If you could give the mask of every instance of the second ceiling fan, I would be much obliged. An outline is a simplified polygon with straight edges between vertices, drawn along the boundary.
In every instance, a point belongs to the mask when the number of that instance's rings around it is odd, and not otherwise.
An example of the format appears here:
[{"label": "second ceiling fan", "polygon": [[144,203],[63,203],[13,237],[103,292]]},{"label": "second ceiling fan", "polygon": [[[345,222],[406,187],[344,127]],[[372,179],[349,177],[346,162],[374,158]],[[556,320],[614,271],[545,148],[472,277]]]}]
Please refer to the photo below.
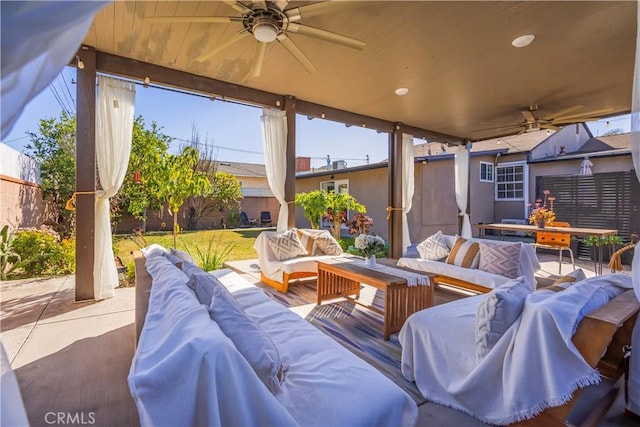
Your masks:
[{"label": "second ceiling fan", "polygon": [[255,77],[260,76],[267,46],[272,42],[276,41],[281,45],[310,73],[315,72],[315,67],[307,57],[294,43],[287,34],[299,34],[334,43],[361,51],[367,43],[350,37],[299,23],[302,19],[320,14],[333,5],[332,1],[325,1],[287,9],[288,0],[255,0],[247,5],[238,1],[223,1],[242,15],[238,16],[180,16],[146,17],[144,21],[162,23],[178,23],[182,22],[220,24],[235,24],[242,26],[236,37],[195,58],[196,61],[205,61],[246,37],[252,35],[258,44],[255,54],[251,73]]},{"label": "second ceiling fan", "polygon": [[503,129],[507,130],[521,128],[519,134],[545,129],[557,131],[563,125],[599,120],[601,115],[612,112],[614,108],[606,108],[577,113],[575,112],[585,107],[581,105],[575,105],[556,112],[547,114],[543,116],[536,115],[538,108],[538,104],[531,104],[528,109],[521,112],[525,119],[524,121],[491,128],[480,129],[478,132],[489,130]]}]

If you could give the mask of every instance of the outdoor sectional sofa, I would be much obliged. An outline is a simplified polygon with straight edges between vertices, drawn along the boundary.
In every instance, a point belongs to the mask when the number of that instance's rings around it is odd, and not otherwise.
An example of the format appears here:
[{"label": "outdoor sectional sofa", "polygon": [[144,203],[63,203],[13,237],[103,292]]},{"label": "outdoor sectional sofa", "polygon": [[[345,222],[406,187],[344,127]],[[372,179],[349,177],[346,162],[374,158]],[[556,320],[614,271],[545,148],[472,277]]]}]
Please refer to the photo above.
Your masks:
[{"label": "outdoor sectional sofa", "polygon": [[[145,258],[139,253],[135,254],[136,276],[136,322],[140,336],[128,379],[130,389],[136,403],[142,425],[150,425],[325,426],[365,426],[414,425],[417,418],[417,406],[410,396],[385,376],[284,306],[270,299],[262,290],[228,269],[206,273],[186,261],[178,261],[160,250],[155,250]],[[217,310],[216,299],[226,292],[219,287],[227,288],[245,317],[256,323],[276,349],[281,365],[277,375],[279,384],[266,384],[247,355],[243,352],[237,336],[228,332],[229,323],[223,323],[224,313]],[[210,306],[199,301],[201,294],[189,288],[204,277],[205,282],[217,278]],[[269,349],[260,347],[251,340],[251,353],[262,359],[273,356]],[[238,332],[244,336],[245,328]]]},{"label": "outdoor sectional sofa", "polygon": [[[501,285],[518,276],[524,276],[534,290],[536,286],[535,273],[541,268],[534,247],[524,243],[471,238],[467,241],[499,248],[504,248],[507,259],[493,259],[491,271],[485,271],[475,266],[471,268],[451,264],[446,261],[449,252],[457,240],[457,236],[441,234],[441,238],[444,240],[448,249],[442,259],[423,259],[415,247],[411,247],[404,256],[398,260],[398,265],[415,270],[428,272],[434,275],[434,281],[436,285],[444,284],[473,291],[477,293],[485,293]],[[499,273],[501,266],[510,263],[518,268],[510,277]],[[477,258],[483,257],[482,245]]]},{"label": "outdoor sectional sofa", "polygon": [[[286,232],[264,231],[257,237],[254,246],[258,254],[258,262],[261,274],[261,281],[283,293],[287,293],[290,281],[297,279],[317,276],[317,261],[327,260],[343,253],[339,245],[327,230],[299,229],[293,229]],[[291,252],[289,256],[278,255],[274,249],[273,239],[277,239],[290,232],[294,233],[303,239],[299,242],[303,248],[298,252]],[[332,249],[327,255],[315,242],[320,238],[330,243]],[[343,256],[351,256],[347,254]]]}]

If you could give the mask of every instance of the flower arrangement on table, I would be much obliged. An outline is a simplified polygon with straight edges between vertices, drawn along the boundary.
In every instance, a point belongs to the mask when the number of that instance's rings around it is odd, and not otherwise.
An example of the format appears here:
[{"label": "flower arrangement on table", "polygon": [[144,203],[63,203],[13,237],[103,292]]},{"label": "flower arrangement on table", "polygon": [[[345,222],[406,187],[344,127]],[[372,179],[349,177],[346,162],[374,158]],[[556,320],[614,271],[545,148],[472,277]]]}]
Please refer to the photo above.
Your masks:
[{"label": "flower arrangement on table", "polygon": [[365,234],[359,234],[355,239],[354,243],[355,249],[358,255],[368,258],[381,252],[385,249],[385,244],[384,240],[380,237],[375,235]]},{"label": "flower arrangement on table", "polygon": [[537,199],[532,210],[531,208],[531,204],[529,204],[529,223],[538,225],[540,227],[544,227],[548,223],[552,223],[556,218],[553,208],[553,204],[556,199],[550,195],[550,190],[543,190],[543,199]]}]

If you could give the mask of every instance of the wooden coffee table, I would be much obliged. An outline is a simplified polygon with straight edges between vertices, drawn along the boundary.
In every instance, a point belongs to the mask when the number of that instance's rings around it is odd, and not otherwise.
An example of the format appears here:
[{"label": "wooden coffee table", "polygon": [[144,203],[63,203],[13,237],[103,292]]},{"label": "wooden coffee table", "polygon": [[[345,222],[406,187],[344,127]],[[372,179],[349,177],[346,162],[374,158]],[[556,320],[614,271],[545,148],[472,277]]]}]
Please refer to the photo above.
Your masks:
[{"label": "wooden coffee table", "polygon": [[[378,270],[367,268],[355,262],[335,260],[318,261],[317,296],[317,304],[321,304],[322,301],[339,297],[345,297],[383,315],[384,319],[384,328],[383,333],[384,339],[388,340],[391,334],[399,332],[408,317],[412,314],[423,309],[433,306],[434,300],[433,286],[431,276],[429,285],[408,286],[405,278],[393,275],[393,270],[388,269]],[[383,311],[362,303],[358,300],[362,283],[372,286],[385,292],[385,299]],[[392,266],[400,270],[413,271],[408,269]],[[421,272],[424,276],[430,276]]]}]

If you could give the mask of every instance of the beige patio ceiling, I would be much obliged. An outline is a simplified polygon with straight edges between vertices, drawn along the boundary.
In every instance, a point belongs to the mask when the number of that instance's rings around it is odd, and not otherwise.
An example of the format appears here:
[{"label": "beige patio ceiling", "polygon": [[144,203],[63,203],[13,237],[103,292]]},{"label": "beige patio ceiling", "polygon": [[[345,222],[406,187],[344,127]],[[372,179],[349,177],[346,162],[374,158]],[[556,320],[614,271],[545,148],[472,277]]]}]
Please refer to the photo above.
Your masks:
[{"label": "beige patio ceiling", "polygon": [[[246,37],[203,62],[195,61],[198,57],[235,37],[242,26],[237,24],[177,23],[148,22],[145,17],[172,16],[238,16],[239,12],[223,2],[116,1],[98,13],[84,43],[100,51],[299,99],[390,121],[474,140],[518,132],[518,128],[477,130],[525,121],[521,111],[538,104],[536,115],[542,116],[576,106],[572,114],[602,110],[609,116],[630,111],[633,73],[637,3],[632,1],[582,2],[410,2],[354,1],[338,2],[316,15],[301,19],[301,23],[364,41],[367,45],[361,51],[298,34],[289,35],[317,70],[310,74],[276,41],[267,46],[261,76],[250,75],[257,42],[253,37]],[[531,45],[516,50],[511,44],[513,38],[532,33],[536,38]],[[401,87],[410,88],[408,95],[398,97],[393,91]],[[304,2],[290,2],[287,8],[308,4]]]}]

